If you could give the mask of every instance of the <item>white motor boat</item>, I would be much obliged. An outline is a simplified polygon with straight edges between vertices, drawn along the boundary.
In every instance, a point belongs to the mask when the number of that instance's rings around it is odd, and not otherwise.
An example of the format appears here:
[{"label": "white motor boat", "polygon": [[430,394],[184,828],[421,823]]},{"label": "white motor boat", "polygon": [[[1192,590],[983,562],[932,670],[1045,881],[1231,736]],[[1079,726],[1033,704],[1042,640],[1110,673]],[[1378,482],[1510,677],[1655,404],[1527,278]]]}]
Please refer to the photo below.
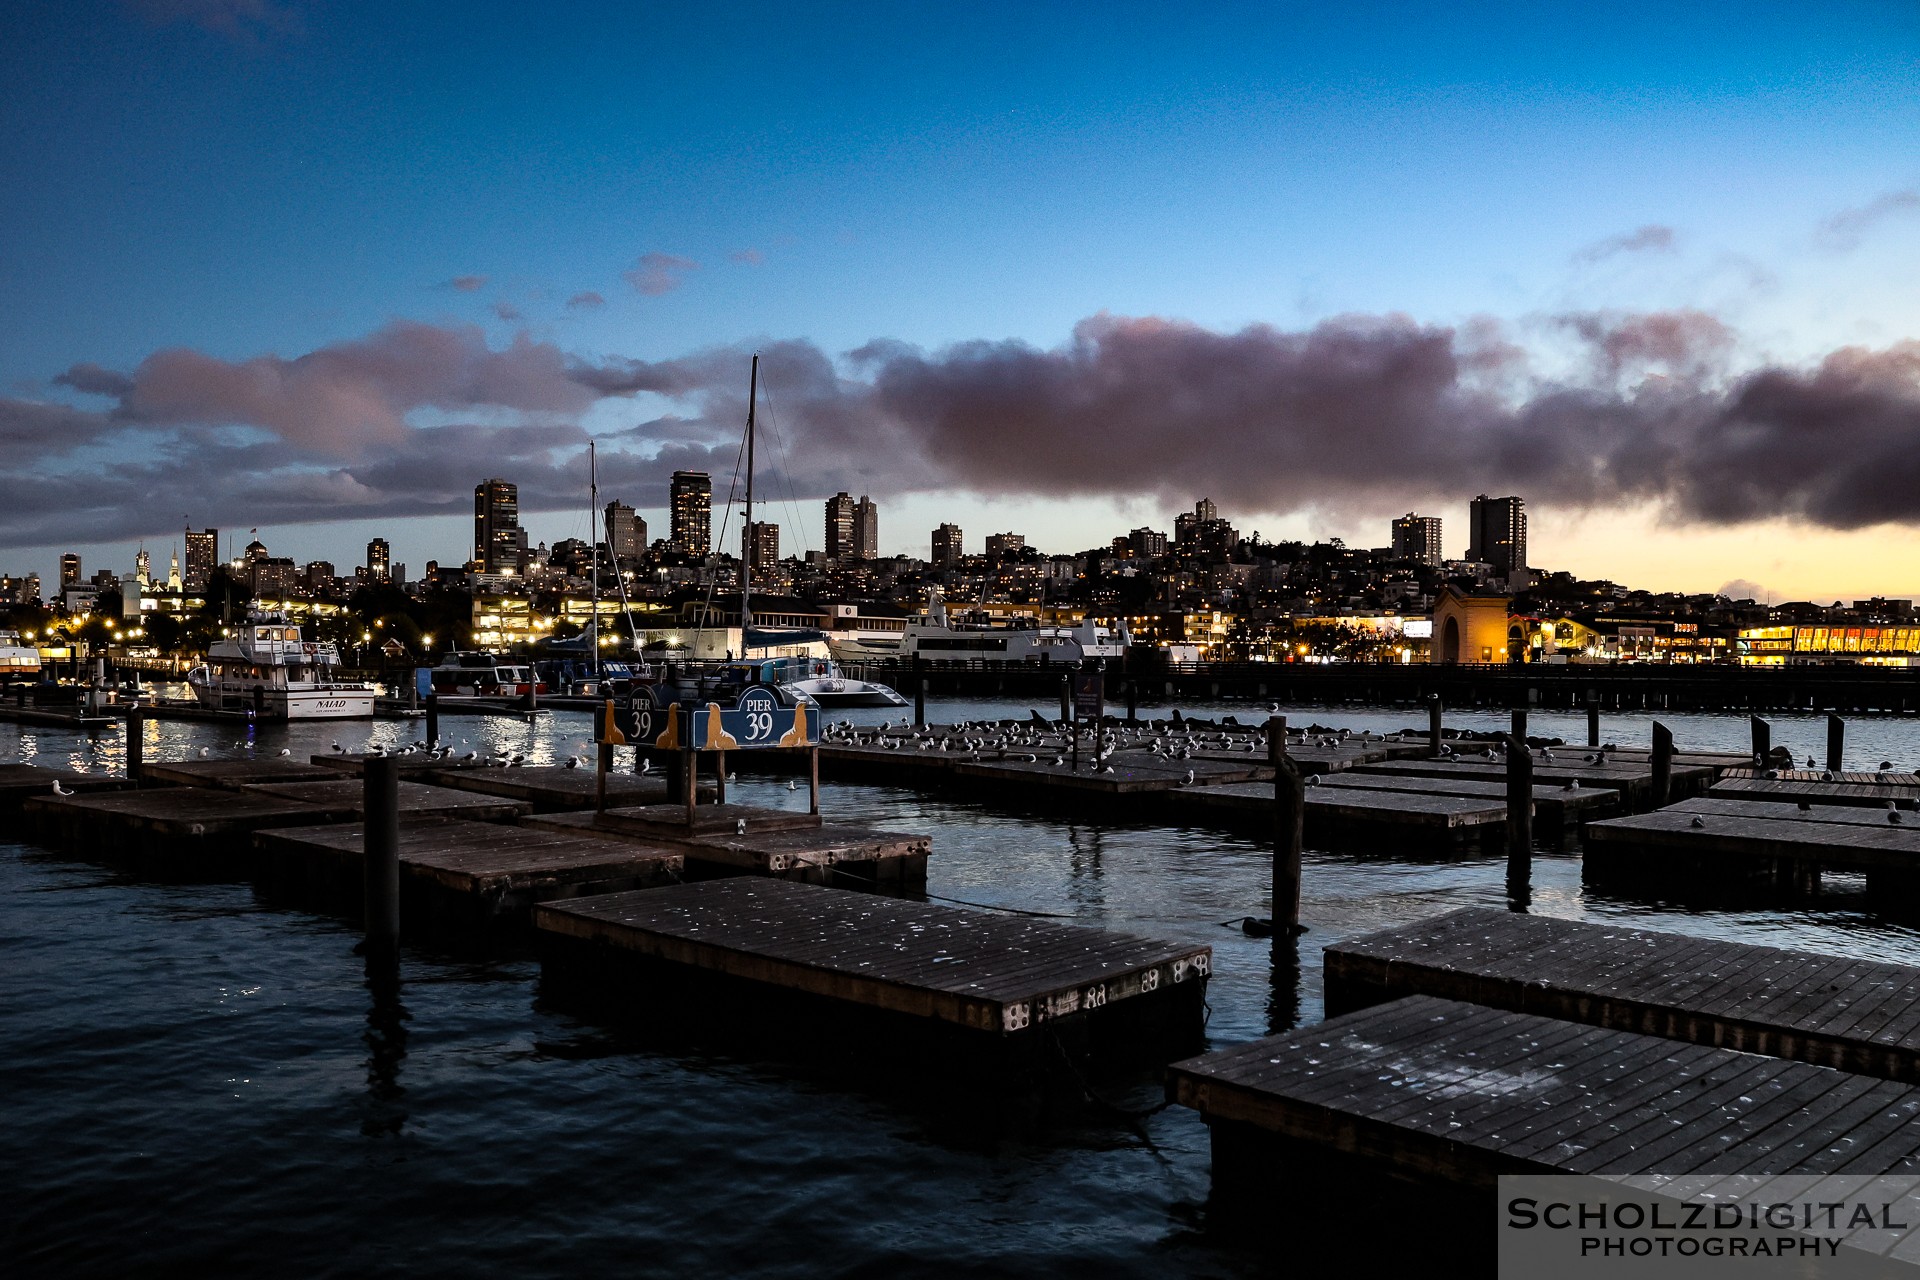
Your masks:
[{"label": "white motor boat", "polygon": [[836,658],[855,660],[866,658],[910,660],[916,655],[926,660],[986,661],[1000,663],[1048,662],[1070,664],[1089,658],[1123,658],[1131,640],[1123,624],[1112,630],[1089,619],[1073,626],[1011,625],[1000,622],[953,621],[938,588],[931,591],[926,612],[910,620],[898,639],[835,640],[832,646]]},{"label": "white motor boat", "polygon": [[186,680],[203,706],[224,711],[255,711],[265,718],[293,720],[371,718],[377,690],[364,682],[336,680],[332,674],[339,664],[338,651],[332,643],[303,642],[299,628],[280,621],[251,621],[210,647],[206,662],[190,671]]},{"label": "white motor boat", "polygon": [[0,630],[0,678],[38,678],[42,665],[38,650],[32,646],[24,643],[17,632],[9,630]]}]

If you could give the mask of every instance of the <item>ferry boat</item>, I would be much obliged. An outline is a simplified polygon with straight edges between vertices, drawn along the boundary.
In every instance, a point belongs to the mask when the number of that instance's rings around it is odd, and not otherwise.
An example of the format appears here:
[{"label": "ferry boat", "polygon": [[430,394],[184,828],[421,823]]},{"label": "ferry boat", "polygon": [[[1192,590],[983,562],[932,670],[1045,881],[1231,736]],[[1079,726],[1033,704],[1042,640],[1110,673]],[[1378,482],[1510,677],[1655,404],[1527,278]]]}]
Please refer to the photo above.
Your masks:
[{"label": "ferry boat", "polygon": [[428,669],[432,691],[438,694],[493,696],[518,696],[533,690],[536,694],[549,692],[532,665],[480,651],[456,651],[448,652],[436,667]]},{"label": "ferry boat", "polygon": [[868,658],[911,660],[916,654],[927,660],[1076,663],[1087,658],[1122,658],[1131,641],[1124,625],[1112,630],[1089,619],[1072,626],[1017,625],[953,621],[937,588],[931,592],[926,612],[910,620],[897,640],[872,638],[833,641],[834,656],[848,660]]},{"label": "ferry boat", "polygon": [[38,651],[35,647],[23,642],[16,631],[0,629],[0,679],[24,678],[37,678],[42,666]]},{"label": "ferry boat", "polygon": [[256,711],[269,718],[290,720],[368,718],[373,715],[376,690],[369,683],[335,680],[332,673],[339,664],[337,648],[331,643],[303,642],[299,628],[280,621],[253,621],[211,646],[205,662],[188,672],[187,682],[202,705],[214,710]]}]

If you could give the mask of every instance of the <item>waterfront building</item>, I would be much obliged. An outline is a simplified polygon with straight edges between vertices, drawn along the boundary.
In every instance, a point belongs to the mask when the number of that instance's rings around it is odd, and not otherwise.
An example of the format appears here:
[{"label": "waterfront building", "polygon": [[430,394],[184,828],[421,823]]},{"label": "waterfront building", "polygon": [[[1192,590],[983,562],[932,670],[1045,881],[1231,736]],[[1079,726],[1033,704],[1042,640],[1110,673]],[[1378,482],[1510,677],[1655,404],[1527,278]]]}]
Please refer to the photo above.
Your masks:
[{"label": "waterfront building", "polygon": [[608,553],[616,568],[630,568],[637,564],[647,545],[647,524],[637,514],[634,508],[617,500],[607,503],[603,513],[604,538]]},{"label": "waterfront building", "polygon": [[62,591],[80,584],[82,577],[82,557],[77,553],[70,552],[62,555],[59,561],[59,580]]},{"label": "waterfront building", "polygon": [[777,523],[754,521],[745,525],[742,531],[742,560],[754,571],[769,569],[779,561],[779,527]]},{"label": "waterfront building", "polygon": [[376,538],[367,543],[366,554],[366,562],[367,578],[372,581],[391,581],[391,571],[390,548],[386,539]]},{"label": "waterfront building", "polygon": [[1739,629],[1736,641],[1736,655],[1741,666],[1774,667],[1806,665],[1920,666],[1920,626],[1772,625]]},{"label": "waterfront building", "polygon": [[853,555],[855,546],[854,529],[856,504],[847,492],[841,491],[825,502],[825,529],[824,552],[829,559],[840,559]]},{"label": "waterfront building", "polygon": [[525,533],[519,528],[517,485],[495,478],[482,481],[474,490],[474,561],[481,572],[489,574],[516,574],[524,571]]},{"label": "waterfront building", "polygon": [[1451,586],[1443,587],[1436,600],[1433,618],[1431,661],[1442,663],[1501,663],[1521,660],[1522,653],[1509,654],[1509,596],[1467,595]]},{"label": "waterfront building", "polygon": [[852,553],[858,559],[873,560],[878,558],[878,508],[866,495],[862,495],[859,501],[854,507]]},{"label": "waterfront building", "polygon": [[1441,518],[1408,514],[1392,521],[1392,557],[1397,560],[1408,561],[1437,568],[1442,562]]},{"label": "waterfront building", "polygon": [[948,567],[957,565],[963,557],[963,538],[961,526],[950,523],[943,523],[932,532],[931,547],[931,560],[934,565]]},{"label": "waterfront building", "polygon": [[1509,578],[1528,568],[1527,521],[1524,501],[1518,496],[1491,498],[1483,494],[1473,499],[1470,510],[1468,559],[1489,564],[1499,578]]},{"label": "waterfront building", "polygon": [[674,550],[688,556],[704,558],[711,552],[711,479],[707,472],[675,471],[670,486],[670,518],[671,544]]},{"label": "waterfront building", "polygon": [[990,559],[997,559],[1018,555],[1026,549],[1026,540],[1024,535],[1008,532],[988,535],[985,540],[985,555]]}]

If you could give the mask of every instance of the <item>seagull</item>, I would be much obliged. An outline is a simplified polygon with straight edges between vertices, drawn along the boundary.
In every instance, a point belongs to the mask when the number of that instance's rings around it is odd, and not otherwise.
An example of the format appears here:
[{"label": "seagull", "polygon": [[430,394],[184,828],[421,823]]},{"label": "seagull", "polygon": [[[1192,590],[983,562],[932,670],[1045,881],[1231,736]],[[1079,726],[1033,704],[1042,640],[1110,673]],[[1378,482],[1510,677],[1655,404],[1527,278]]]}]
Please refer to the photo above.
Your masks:
[{"label": "seagull", "polygon": [[744,817],[737,819],[735,826],[735,835],[746,835],[747,827],[747,821]]},{"label": "seagull", "polygon": [[1570,791],[1574,791],[1579,789],[1579,784],[1577,779],[1569,781],[1563,790]]},{"label": "seagull", "polygon": [[200,747],[198,755],[204,758],[208,756],[210,749],[206,747]]},{"label": "seagull", "polygon": [[[1823,770],[1820,776],[1822,781],[1826,781],[1830,782],[1834,780],[1834,776],[1832,772]],[[1812,762],[1810,757],[1810,766]]]},{"label": "seagull", "polygon": [[796,782],[791,778],[787,778],[787,790],[792,791],[798,791],[800,788],[800,784]]},{"label": "seagull", "polygon": [[1810,801],[1803,800],[1798,803],[1798,810],[1804,813],[1812,811],[1812,805]]},{"label": "seagull", "polygon": [[1806,767],[1810,769],[1817,767],[1815,758],[1811,755],[1807,758]]},{"label": "seagull", "polygon": [[1894,824],[1900,824],[1904,821],[1899,810],[1889,810],[1887,816],[1889,823]]},{"label": "seagull", "polygon": [[1879,766],[1879,771],[1884,772],[1891,771],[1893,767],[1893,762],[1889,760],[1883,760]]},{"label": "seagull", "polygon": [[1691,819],[1690,826],[1694,828],[1704,828],[1706,824],[1701,816],[1696,816]]},{"label": "seagull", "polygon": [[1187,786],[1193,785],[1196,775],[1194,770],[1190,769],[1185,773],[1182,785]]},{"label": "seagull", "polygon": [[569,756],[566,761],[564,767],[568,769],[574,769],[578,768],[580,762],[577,756]]},{"label": "seagull", "polygon": [[283,748],[278,751],[277,755],[280,757],[289,757],[291,753],[289,748]]},{"label": "seagull", "polygon": [[466,761],[472,761],[478,759],[478,753],[474,750],[470,750],[461,758]]},{"label": "seagull", "polygon": [[71,790],[63,787],[59,780],[55,779],[52,783],[52,792],[57,796],[68,796],[76,793]]},{"label": "seagull", "polygon": [[730,771],[726,776],[726,782],[729,784],[735,783],[737,777],[736,773]]},{"label": "seagull", "polygon": [[1303,781],[1303,786],[1316,786],[1320,785],[1320,779],[1318,774],[1309,774]]},{"label": "seagull", "polygon": [[337,741],[331,744],[331,750],[335,753],[344,753],[344,748]]},{"label": "seagull", "polygon": [[652,771],[652,767],[650,759],[642,759],[639,773],[644,776]]}]

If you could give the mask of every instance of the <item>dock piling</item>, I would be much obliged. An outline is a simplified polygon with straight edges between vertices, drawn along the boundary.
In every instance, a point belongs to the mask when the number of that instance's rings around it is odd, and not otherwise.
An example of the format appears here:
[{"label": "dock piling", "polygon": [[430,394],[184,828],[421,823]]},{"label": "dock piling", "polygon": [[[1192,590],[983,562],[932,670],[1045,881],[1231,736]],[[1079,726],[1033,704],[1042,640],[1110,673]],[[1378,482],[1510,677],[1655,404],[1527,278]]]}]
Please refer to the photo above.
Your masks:
[{"label": "dock piling", "polygon": [[1063,673],[1059,680],[1059,691],[1060,721],[1071,721],[1072,704],[1070,682],[1070,677]]},{"label": "dock piling", "polygon": [[439,742],[439,709],[437,693],[429,693],[424,697],[426,738],[430,746],[437,746]]},{"label": "dock piling", "polygon": [[144,744],[143,709],[136,703],[129,708],[126,723],[126,772],[129,782],[137,785],[142,770]]},{"label": "dock piling", "polygon": [[1840,716],[1830,713],[1827,718],[1827,726],[1826,769],[1837,774],[1842,772],[1845,734],[1845,722]]},{"label": "dock piling", "polygon": [[1651,786],[1651,805],[1656,810],[1664,808],[1671,803],[1673,762],[1675,751],[1672,731],[1656,720],[1652,729],[1653,742],[1650,760],[1652,781]]},{"label": "dock piling", "polygon": [[1600,730],[1600,715],[1598,701],[1590,691],[1585,699],[1585,707],[1587,719],[1587,745],[1595,749],[1601,745]]},{"label": "dock piling", "polygon": [[400,927],[399,811],[399,758],[389,756],[368,758],[363,764],[364,856],[364,907],[365,953],[369,962],[397,955]]},{"label": "dock piling", "polygon": [[1506,765],[1507,851],[1507,878],[1510,891],[1523,892],[1530,883],[1531,873],[1533,762],[1526,738],[1526,712],[1516,709],[1513,713],[1513,730],[1509,735]]},{"label": "dock piling", "polygon": [[612,743],[599,743],[597,749],[596,810],[603,811],[606,807],[607,777],[614,765],[614,748]]},{"label": "dock piling", "polygon": [[925,704],[926,682],[923,669],[925,664],[922,655],[916,651],[911,658],[911,677],[913,688],[915,727],[922,728],[926,727]]},{"label": "dock piling", "polygon": [[1763,769],[1767,768],[1771,751],[1770,726],[1768,722],[1756,715],[1750,715],[1751,750],[1754,757],[1756,767]]},{"label": "dock piling", "polygon": [[1272,918],[1275,935],[1290,935],[1299,932],[1302,851],[1304,840],[1305,790],[1303,777],[1286,753],[1286,717],[1275,715],[1267,720],[1268,758],[1274,771],[1275,835],[1272,875]]},{"label": "dock piling", "polygon": [[1439,694],[1428,695],[1429,725],[1429,756],[1437,758],[1441,755],[1443,706]]}]

